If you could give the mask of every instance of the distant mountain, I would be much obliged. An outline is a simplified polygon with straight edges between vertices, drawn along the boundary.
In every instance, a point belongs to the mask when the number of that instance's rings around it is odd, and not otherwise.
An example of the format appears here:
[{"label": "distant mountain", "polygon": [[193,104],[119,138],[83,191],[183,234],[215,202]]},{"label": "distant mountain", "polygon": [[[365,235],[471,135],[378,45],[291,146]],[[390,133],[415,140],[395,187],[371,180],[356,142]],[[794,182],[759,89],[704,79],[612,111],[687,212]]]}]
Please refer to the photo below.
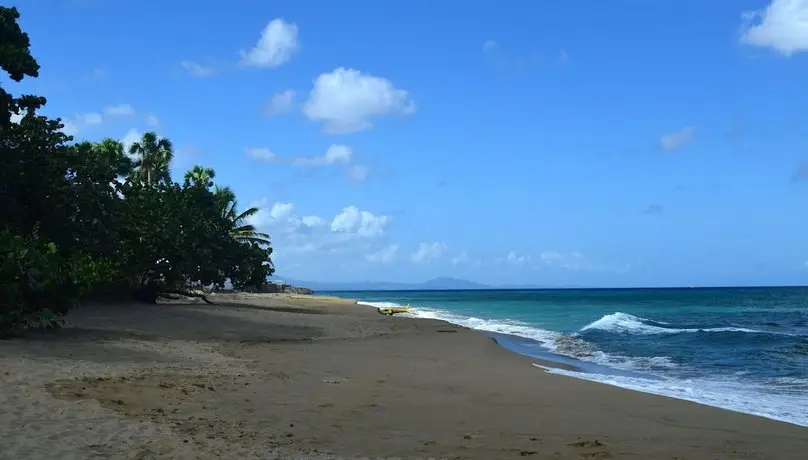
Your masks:
[{"label": "distant mountain", "polygon": [[419,289],[434,290],[463,290],[486,289],[493,289],[494,286],[487,285],[470,281],[455,278],[445,277],[440,277],[425,282],[420,285]]},{"label": "distant mountain", "polygon": [[299,287],[306,287],[316,291],[363,291],[386,290],[463,290],[486,289],[495,289],[495,286],[487,285],[466,280],[446,277],[437,278],[421,283],[372,282],[368,281],[362,282],[323,282],[296,280],[295,279],[280,277],[272,277],[272,280],[281,281]]}]

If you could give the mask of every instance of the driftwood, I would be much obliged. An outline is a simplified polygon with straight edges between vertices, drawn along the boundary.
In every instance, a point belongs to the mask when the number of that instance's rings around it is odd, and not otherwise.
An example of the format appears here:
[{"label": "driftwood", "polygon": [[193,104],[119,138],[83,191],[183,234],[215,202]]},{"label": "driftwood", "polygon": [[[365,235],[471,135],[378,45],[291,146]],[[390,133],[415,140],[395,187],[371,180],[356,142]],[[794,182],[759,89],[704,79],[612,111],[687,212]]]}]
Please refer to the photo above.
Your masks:
[{"label": "driftwood", "polygon": [[197,292],[177,290],[172,291],[159,292],[159,297],[163,297],[168,298],[174,300],[179,300],[180,296],[200,298],[207,304],[211,305],[215,304],[207,298],[205,294]]}]

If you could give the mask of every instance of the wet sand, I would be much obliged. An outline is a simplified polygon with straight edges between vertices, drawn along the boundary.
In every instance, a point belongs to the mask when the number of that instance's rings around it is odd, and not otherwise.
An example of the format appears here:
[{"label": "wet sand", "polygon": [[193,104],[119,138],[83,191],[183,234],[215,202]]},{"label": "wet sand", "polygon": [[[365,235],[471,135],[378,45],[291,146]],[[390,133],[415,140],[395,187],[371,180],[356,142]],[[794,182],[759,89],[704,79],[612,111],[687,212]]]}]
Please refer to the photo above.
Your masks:
[{"label": "wet sand", "polygon": [[550,374],[530,365],[537,361],[506,351],[484,335],[438,321],[381,316],[373,309],[340,299],[282,295],[223,294],[210,297],[217,305],[190,304],[138,305],[86,305],[70,313],[68,327],[58,333],[0,342],[0,459],[302,459],[306,458],[619,459],[803,459],[808,451],[808,429],[756,417]]}]

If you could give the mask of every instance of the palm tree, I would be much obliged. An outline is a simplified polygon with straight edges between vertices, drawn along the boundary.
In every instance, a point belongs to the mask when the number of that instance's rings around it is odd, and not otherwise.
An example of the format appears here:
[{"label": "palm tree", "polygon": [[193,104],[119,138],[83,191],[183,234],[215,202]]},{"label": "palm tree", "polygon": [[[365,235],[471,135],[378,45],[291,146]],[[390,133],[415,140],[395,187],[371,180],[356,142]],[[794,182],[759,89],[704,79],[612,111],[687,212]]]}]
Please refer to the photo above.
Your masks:
[{"label": "palm tree", "polygon": [[170,141],[165,138],[160,138],[153,132],[145,132],[140,141],[132,144],[129,149],[130,154],[140,156],[135,163],[136,170],[133,175],[135,179],[148,185],[152,185],[161,182],[171,182],[169,165],[173,158],[173,147]]},{"label": "palm tree", "polygon": [[92,144],[93,153],[111,166],[118,177],[126,177],[132,173],[133,166],[133,162],[131,158],[125,154],[124,148],[122,143],[110,138],[106,138],[99,143]]},{"label": "palm tree", "polygon": [[192,184],[195,186],[199,186],[207,189],[214,185],[212,180],[215,176],[215,171],[211,168],[205,168],[196,164],[191,170],[186,171],[184,178],[186,185]]},{"label": "palm tree", "polygon": [[261,245],[270,245],[270,238],[268,234],[257,231],[255,227],[247,222],[249,218],[255,215],[260,209],[256,207],[251,207],[238,214],[237,203],[234,192],[228,187],[221,188],[216,186],[214,193],[216,197],[222,217],[229,222],[231,227],[229,233],[233,238],[242,243],[255,243]]}]

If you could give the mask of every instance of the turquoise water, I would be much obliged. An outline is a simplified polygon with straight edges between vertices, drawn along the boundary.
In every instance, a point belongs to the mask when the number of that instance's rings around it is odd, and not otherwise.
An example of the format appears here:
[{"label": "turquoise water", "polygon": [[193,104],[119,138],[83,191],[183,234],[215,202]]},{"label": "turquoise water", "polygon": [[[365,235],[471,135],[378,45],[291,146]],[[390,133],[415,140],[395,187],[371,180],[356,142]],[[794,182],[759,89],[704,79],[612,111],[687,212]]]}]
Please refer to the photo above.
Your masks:
[{"label": "turquoise water", "polygon": [[574,364],[581,372],[550,371],[646,392],[664,395],[808,426],[808,288],[714,288],[705,289],[527,290],[453,291],[355,291],[347,294],[370,306],[397,304],[414,306],[416,317],[441,319],[492,334],[505,347],[522,354]]}]

